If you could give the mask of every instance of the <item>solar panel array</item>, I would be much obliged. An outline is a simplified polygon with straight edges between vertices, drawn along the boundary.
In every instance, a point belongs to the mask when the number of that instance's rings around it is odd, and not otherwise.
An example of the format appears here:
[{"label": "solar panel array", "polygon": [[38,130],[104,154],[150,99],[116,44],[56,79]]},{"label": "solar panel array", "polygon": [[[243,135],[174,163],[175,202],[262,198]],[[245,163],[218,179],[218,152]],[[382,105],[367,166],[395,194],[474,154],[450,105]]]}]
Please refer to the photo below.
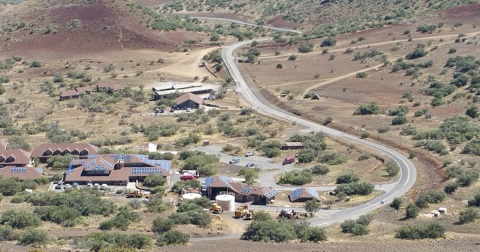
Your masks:
[{"label": "solar panel array", "polygon": [[91,166],[91,165],[95,163],[95,160],[92,160],[90,161],[84,165],[84,169],[86,169]]},{"label": "solar panel array", "polygon": [[249,187],[242,187],[241,193],[244,194],[249,194],[251,190],[251,188]]},{"label": "solar panel array", "polygon": [[307,189],[307,192],[316,198],[319,198],[318,192],[316,190],[312,189]]},{"label": "solar panel array", "polygon": [[135,155],[135,157],[139,158],[142,162],[154,165],[161,166],[161,168],[167,171],[170,171],[171,167],[171,161],[169,160],[150,160],[147,155]]},{"label": "solar panel array", "polygon": [[41,168],[36,168],[36,172],[39,174],[42,174],[43,173],[43,169]]},{"label": "solar panel array", "polygon": [[220,180],[226,184],[227,186],[231,188],[232,187],[230,183],[231,182],[232,182],[231,178],[224,176],[220,176]]},{"label": "solar panel array", "polygon": [[293,193],[291,193],[293,200],[294,200],[300,197],[303,192],[303,190],[304,189],[300,188],[298,189],[297,189],[291,192]]},{"label": "solar panel array", "polygon": [[12,173],[26,173],[27,169],[25,168],[11,168],[10,171]]},{"label": "solar panel array", "polygon": [[115,154],[110,156],[113,157],[115,162],[120,161],[131,162],[131,155],[117,155]]},{"label": "solar panel array", "polygon": [[277,195],[278,193],[278,191],[274,189],[269,192],[265,194],[265,197],[269,199]]},{"label": "solar panel array", "polygon": [[103,170],[108,170],[102,165],[97,165],[93,167],[92,170],[96,171]]},{"label": "solar panel array", "polygon": [[108,161],[106,160],[104,160],[104,164],[113,169],[114,167],[114,165]]},{"label": "solar panel array", "polygon": [[90,159],[94,159],[100,156],[97,154],[93,154],[95,155],[88,155],[87,158]]},{"label": "solar panel array", "polygon": [[205,180],[205,187],[209,187],[215,180],[215,178],[213,177],[207,177]]},{"label": "solar panel array", "polygon": [[162,170],[159,170],[155,167],[132,167],[131,170],[131,174],[162,174]]},{"label": "solar panel array", "polygon": [[74,172],[74,169],[71,169],[67,170],[66,174],[69,175]]}]

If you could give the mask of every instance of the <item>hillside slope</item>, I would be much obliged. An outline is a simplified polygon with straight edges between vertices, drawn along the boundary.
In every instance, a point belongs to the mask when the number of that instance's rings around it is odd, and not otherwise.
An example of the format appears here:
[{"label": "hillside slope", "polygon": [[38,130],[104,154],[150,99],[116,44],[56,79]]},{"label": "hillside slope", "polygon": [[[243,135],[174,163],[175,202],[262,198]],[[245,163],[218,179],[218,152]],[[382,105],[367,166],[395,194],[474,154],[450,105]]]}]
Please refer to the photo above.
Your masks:
[{"label": "hillside slope", "polygon": [[250,22],[265,23],[273,25],[293,27],[306,30],[315,29],[319,33],[325,30],[333,30],[338,33],[342,33],[390,24],[410,19],[429,12],[455,6],[479,2],[478,0],[432,0],[428,1],[406,0],[303,0],[290,1],[268,0],[260,1],[256,0],[182,0],[164,4],[165,1],[158,1],[162,10],[166,13],[173,11],[180,12],[212,13],[229,13],[236,16],[243,15],[247,16]]},{"label": "hillside slope", "polygon": [[87,52],[95,52],[125,49],[152,49],[169,50],[177,44],[189,39],[198,39],[207,35],[199,33],[183,31],[167,32],[159,32],[147,28],[142,18],[131,14],[131,10],[122,2],[102,1],[98,0],[82,1],[78,0],[62,1],[43,1],[32,0],[16,5],[9,5],[0,11],[0,24],[2,28],[2,36],[6,39],[0,51],[0,55],[9,56],[16,53],[27,54],[35,54],[43,52],[50,54],[55,54],[67,52],[71,54],[79,54]]}]

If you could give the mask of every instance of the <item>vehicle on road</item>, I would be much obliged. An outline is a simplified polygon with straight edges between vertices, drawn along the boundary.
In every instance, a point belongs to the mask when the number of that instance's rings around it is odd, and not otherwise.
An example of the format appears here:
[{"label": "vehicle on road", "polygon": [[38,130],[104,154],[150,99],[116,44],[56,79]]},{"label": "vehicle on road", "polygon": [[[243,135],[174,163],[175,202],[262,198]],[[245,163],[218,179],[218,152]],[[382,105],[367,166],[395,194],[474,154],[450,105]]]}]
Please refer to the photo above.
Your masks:
[{"label": "vehicle on road", "polygon": [[286,218],[290,219],[294,218],[298,218],[297,214],[294,210],[288,209],[282,209],[279,215],[279,218]]},{"label": "vehicle on road", "polygon": [[254,163],[250,162],[246,164],[246,167],[253,167],[256,165]]},{"label": "vehicle on road", "polygon": [[137,190],[129,193],[128,193],[126,197],[129,198],[141,198],[143,197],[143,193],[142,195],[141,191]]},{"label": "vehicle on road", "polygon": [[254,155],[254,151],[248,151],[247,153],[246,151],[245,157],[249,157]]},{"label": "vehicle on road", "polygon": [[223,213],[223,211],[222,207],[215,203],[213,203],[210,209],[210,211],[216,214]]},{"label": "vehicle on road", "polygon": [[195,180],[197,179],[193,174],[185,173],[180,176],[180,180],[184,181],[189,180]]},{"label": "vehicle on road", "polygon": [[291,157],[288,157],[284,159],[282,163],[282,165],[284,165],[291,164],[295,162],[295,158]]},{"label": "vehicle on road", "polygon": [[238,158],[234,158],[228,162],[231,164],[238,164],[240,161],[240,159]]}]

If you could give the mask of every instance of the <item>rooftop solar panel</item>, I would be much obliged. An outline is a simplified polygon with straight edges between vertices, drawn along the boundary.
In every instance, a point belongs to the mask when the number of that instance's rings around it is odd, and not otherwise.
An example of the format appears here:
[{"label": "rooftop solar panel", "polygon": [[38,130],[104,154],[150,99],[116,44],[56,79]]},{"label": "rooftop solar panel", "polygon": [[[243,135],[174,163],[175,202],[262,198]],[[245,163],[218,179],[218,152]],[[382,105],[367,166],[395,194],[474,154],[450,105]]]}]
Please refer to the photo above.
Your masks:
[{"label": "rooftop solar panel", "polygon": [[269,192],[265,194],[266,198],[270,198],[269,199],[277,195],[278,193],[278,191],[274,189]]},{"label": "rooftop solar panel", "polygon": [[243,187],[241,191],[242,194],[249,194],[251,190],[251,188],[249,187]]},{"label": "rooftop solar panel", "polygon": [[213,177],[209,177],[205,179],[205,187],[208,187],[214,182],[215,178]]},{"label": "rooftop solar panel", "polygon": [[293,199],[295,199],[299,198],[303,191],[303,190],[304,189],[300,188],[298,189],[297,189],[293,191],[292,190],[292,195]]},{"label": "rooftop solar panel", "polygon": [[311,189],[307,189],[307,192],[316,198],[320,197],[318,196],[318,192],[315,190]]}]

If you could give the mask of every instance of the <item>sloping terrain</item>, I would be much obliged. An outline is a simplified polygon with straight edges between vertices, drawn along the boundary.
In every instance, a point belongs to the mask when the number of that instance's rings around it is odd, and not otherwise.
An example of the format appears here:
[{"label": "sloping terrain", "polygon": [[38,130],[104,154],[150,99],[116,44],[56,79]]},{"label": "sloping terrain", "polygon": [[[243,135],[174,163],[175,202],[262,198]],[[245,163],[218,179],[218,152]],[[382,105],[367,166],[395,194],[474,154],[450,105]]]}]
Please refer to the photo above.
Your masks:
[{"label": "sloping terrain", "polygon": [[174,45],[189,39],[195,39],[206,36],[199,33],[181,31],[171,32],[157,32],[145,27],[144,20],[130,14],[125,6],[111,1],[80,1],[74,0],[67,4],[63,1],[59,3],[44,1],[28,1],[18,5],[8,7],[0,13],[0,21],[5,39],[5,43],[0,51],[0,55],[7,55],[18,54],[22,55],[41,54],[47,56],[53,54],[81,54],[87,52],[111,51],[125,49],[151,49],[170,50]]},{"label": "sloping terrain", "polygon": [[262,1],[248,0],[212,0],[208,1],[196,0],[183,0],[162,5],[164,12],[176,11],[185,12],[223,13],[242,14],[248,16],[249,21],[273,25],[293,27],[306,30],[314,27],[317,35],[327,32],[341,33],[382,26],[399,22],[423,15],[429,12],[450,7],[478,2],[474,0],[435,0],[427,1],[405,0],[390,1],[378,0],[351,0],[347,1],[333,0],[303,0],[289,1],[267,0]]}]

